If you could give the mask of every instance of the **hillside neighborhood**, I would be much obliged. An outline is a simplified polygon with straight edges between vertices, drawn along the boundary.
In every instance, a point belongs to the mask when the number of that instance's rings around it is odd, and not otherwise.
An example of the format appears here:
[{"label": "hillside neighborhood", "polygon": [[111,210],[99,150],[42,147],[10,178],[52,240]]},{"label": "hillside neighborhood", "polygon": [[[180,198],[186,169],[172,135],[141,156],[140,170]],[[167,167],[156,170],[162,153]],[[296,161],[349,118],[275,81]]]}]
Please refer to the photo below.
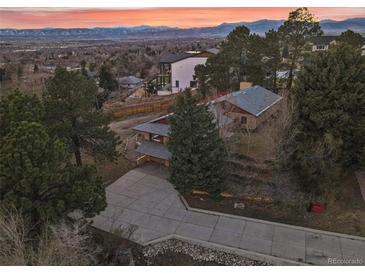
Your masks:
[{"label": "hillside neighborhood", "polygon": [[[13,42],[22,32],[0,30],[0,76],[0,265],[364,265],[365,259],[365,43],[364,31],[347,29],[337,35],[325,33],[315,15],[306,8],[294,9],[278,26],[259,35],[242,24],[235,26],[224,39],[217,36],[135,40],[128,41],[80,39],[60,41],[53,40]],[[121,34],[134,38],[140,30],[127,29]],[[93,36],[95,30],[77,32],[82,36]],[[158,29],[165,34],[184,30]],[[143,29],[150,37],[156,31]],[[22,35],[27,38],[32,32],[24,30]],[[40,30],[34,30],[36,38]]]}]

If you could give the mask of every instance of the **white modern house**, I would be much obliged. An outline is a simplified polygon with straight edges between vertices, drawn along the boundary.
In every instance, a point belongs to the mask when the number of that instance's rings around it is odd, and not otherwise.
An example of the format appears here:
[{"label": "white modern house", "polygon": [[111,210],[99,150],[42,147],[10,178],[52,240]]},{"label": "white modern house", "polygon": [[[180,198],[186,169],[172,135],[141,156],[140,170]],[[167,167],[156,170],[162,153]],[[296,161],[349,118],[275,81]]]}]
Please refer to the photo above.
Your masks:
[{"label": "white modern house", "polygon": [[195,88],[197,84],[194,75],[195,71],[194,70],[197,65],[201,64],[205,64],[209,56],[216,54],[219,51],[216,49],[208,49],[210,50],[198,51],[190,51],[181,53],[171,54],[166,54],[160,57],[160,73],[152,80],[158,88],[157,93],[159,95],[168,95],[182,91],[187,88]]}]

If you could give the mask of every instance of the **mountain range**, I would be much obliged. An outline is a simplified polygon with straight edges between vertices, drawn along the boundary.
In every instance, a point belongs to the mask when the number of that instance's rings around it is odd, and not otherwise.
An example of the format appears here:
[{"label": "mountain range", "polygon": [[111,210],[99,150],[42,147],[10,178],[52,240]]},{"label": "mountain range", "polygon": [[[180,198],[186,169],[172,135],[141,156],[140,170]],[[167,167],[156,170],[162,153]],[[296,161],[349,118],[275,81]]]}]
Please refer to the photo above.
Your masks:
[{"label": "mountain range", "polygon": [[[284,20],[265,20],[250,22],[224,23],[219,25],[210,27],[179,28],[175,27],[161,26],[156,27],[152,26],[120,27],[109,27],[79,28],[55,28],[33,29],[0,29],[0,40],[25,39],[49,40],[93,39],[97,40],[110,39],[168,39],[177,38],[200,37],[224,37],[237,26],[244,25],[249,28],[252,32],[262,35],[267,31],[271,29],[276,29],[283,24]],[[365,18],[354,18],[341,21],[323,20],[320,23],[325,35],[337,35],[348,29],[359,32],[364,36],[365,34]]]}]

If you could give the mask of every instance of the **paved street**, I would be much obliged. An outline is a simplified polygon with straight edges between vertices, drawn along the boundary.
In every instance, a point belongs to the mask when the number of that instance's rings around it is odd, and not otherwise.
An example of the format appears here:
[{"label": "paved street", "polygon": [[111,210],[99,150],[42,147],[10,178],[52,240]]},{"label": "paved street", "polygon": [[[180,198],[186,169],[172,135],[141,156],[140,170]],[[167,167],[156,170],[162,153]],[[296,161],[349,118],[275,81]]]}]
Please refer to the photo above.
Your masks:
[{"label": "paved street", "polygon": [[241,217],[229,217],[224,214],[214,214],[198,212],[186,209],[177,192],[166,179],[165,171],[157,165],[148,164],[131,171],[106,188],[108,207],[101,214],[94,218],[93,226],[102,230],[118,234],[140,244],[145,245],[152,241],[156,242],[159,238],[174,237],[180,237],[217,246],[216,244],[236,250],[244,250],[300,262],[323,265],[327,265],[329,258],[340,260],[345,259],[362,260],[362,264],[365,264],[365,240],[358,237],[350,238],[343,235],[310,230],[271,222],[264,222]]}]

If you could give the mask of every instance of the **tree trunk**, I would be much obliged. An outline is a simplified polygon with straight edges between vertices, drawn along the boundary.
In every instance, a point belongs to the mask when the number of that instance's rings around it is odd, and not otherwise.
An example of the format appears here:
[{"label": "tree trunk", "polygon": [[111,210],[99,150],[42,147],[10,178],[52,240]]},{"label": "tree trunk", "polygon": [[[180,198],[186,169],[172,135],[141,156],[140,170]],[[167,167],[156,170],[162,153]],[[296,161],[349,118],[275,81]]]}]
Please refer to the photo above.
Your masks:
[{"label": "tree trunk", "polygon": [[80,148],[78,147],[76,148],[75,148],[74,152],[77,166],[82,166],[82,161],[81,157]]},{"label": "tree trunk", "polygon": [[297,55],[295,52],[292,58],[292,60],[289,71],[288,82],[287,88],[289,92],[289,96],[290,96],[290,92],[292,87],[293,79],[293,72],[295,67],[297,56]]},{"label": "tree trunk", "polygon": [[273,81],[274,91],[276,93],[278,93],[277,82],[277,69],[275,69],[274,72],[274,77]]},{"label": "tree trunk", "polygon": [[82,166],[82,161],[80,149],[80,145],[79,138],[76,136],[75,136],[71,139],[73,139],[74,147],[74,153],[77,166]]},{"label": "tree trunk", "polygon": [[288,82],[287,87],[288,91],[290,91],[292,86],[293,78],[293,70],[294,64],[291,64],[291,66],[289,70]]}]

